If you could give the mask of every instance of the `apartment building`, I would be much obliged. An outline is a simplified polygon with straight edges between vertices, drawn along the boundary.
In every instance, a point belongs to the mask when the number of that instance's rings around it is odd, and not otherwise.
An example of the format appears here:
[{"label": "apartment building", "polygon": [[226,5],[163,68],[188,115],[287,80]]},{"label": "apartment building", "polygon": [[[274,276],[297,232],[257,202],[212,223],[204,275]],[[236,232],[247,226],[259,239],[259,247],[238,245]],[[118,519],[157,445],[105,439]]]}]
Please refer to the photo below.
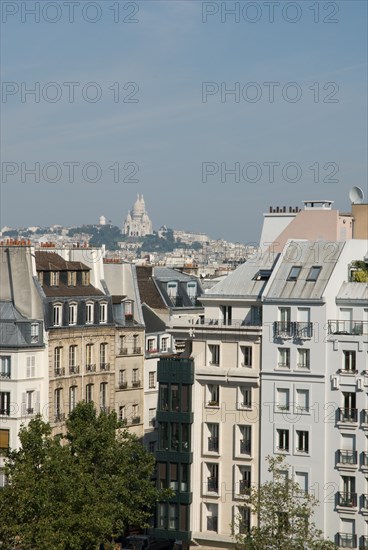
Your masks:
[{"label": "apartment building", "polygon": [[14,244],[0,245],[0,415],[0,487],[7,483],[3,472],[4,458],[3,453],[9,448],[16,449],[19,445],[18,433],[22,425],[26,425],[36,414],[47,415],[48,399],[47,336],[44,329],[42,302],[37,286],[33,249],[24,243]]}]

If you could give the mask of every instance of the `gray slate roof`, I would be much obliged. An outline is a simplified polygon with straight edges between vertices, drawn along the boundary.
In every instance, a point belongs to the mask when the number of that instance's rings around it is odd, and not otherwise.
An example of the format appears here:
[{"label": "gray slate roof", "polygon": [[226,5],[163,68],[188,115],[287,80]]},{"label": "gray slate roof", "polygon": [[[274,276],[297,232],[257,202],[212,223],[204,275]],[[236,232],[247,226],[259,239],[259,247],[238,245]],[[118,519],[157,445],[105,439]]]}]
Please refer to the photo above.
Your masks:
[{"label": "gray slate roof", "polygon": [[349,300],[353,301],[357,300],[362,301],[367,305],[368,303],[368,283],[352,282],[343,282],[343,283],[336,297],[336,300]]}]

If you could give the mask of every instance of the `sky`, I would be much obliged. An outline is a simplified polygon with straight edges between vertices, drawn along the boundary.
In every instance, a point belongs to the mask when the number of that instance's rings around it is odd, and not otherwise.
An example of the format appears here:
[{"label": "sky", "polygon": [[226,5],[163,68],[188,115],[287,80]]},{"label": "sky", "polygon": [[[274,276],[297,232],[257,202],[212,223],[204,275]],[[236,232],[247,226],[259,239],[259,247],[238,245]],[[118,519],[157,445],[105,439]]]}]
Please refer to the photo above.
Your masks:
[{"label": "sky", "polygon": [[97,224],[100,214],[120,227],[138,192],[143,194],[155,230],[164,224],[173,228],[205,233],[212,237],[247,243],[259,241],[263,214],[272,206],[300,206],[305,199],[329,199],[342,211],[350,210],[349,191],[353,185],[361,187],[367,199],[367,3],[361,0],[280,2],[254,1],[147,0],[135,1],[2,1],[1,65],[2,69],[1,124],[1,227]]}]

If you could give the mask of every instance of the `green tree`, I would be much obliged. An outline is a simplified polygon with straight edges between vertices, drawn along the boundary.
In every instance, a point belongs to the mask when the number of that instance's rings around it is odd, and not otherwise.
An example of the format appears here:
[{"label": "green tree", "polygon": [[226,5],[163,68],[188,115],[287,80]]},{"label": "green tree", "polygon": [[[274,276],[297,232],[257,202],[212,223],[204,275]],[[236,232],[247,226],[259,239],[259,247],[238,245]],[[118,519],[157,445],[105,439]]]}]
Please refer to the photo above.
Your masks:
[{"label": "green tree", "polygon": [[162,500],[170,495],[156,489],[152,481],[154,466],[154,457],[145,450],[136,437],[121,429],[115,412],[97,414],[93,404],[79,403],[66,422],[66,436],[52,436],[50,426],[39,417],[31,421],[27,427],[22,428],[19,435],[21,444],[21,450],[10,452],[6,469],[9,483],[0,493],[0,539],[5,550],[12,548],[17,544],[24,550],[35,550],[39,548],[52,548],[56,550],[95,550],[99,543],[106,543],[122,533],[130,525],[145,527],[157,500]]},{"label": "green tree", "polygon": [[245,490],[244,496],[244,509],[248,509],[253,516],[258,519],[258,524],[247,530],[243,520],[244,514],[239,516],[234,526],[236,545],[237,550],[333,550],[337,548],[335,544],[330,541],[323,539],[321,530],[317,529],[312,519],[314,509],[318,506],[318,502],[314,496],[302,490],[299,484],[282,475],[282,471],[289,470],[283,456],[271,457],[266,458],[269,464],[268,470],[272,476],[272,480]]}]

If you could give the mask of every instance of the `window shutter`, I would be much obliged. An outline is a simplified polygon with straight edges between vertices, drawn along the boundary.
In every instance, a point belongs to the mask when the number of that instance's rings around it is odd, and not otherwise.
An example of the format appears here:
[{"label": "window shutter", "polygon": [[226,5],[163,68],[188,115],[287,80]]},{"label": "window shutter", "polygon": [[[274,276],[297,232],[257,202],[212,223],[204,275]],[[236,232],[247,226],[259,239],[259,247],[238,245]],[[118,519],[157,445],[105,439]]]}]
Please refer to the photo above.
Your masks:
[{"label": "window shutter", "polygon": [[21,416],[26,415],[26,393],[24,392],[23,391],[22,395],[21,412]]},{"label": "window shutter", "polygon": [[36,391],[36,397],[35,408],[35,412],[36,414],[40,414],[40,392],[38,391]]}]

